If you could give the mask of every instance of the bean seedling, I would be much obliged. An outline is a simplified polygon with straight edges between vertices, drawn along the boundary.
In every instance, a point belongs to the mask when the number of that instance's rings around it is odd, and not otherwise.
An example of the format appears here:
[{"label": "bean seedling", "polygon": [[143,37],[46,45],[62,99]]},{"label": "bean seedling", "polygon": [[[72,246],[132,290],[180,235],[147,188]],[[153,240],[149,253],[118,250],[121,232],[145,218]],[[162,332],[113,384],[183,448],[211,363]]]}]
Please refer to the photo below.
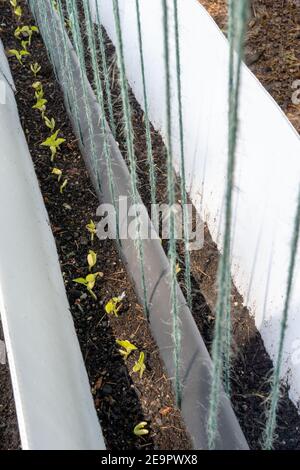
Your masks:
[{"label": "bean seedling", "polygon": [[17,0],[10,0],[10,3],[13,8],[13,11],[15,15],[18,19],[19,21],[22,15],[22,10],[21,6],[18,6]]},{"label": "bean seedling", "polygon": [[60,187],[60,192],[62,195],[64,191],[67,186],[68,182],[68,179],[65,179],[63,183]]},{"label": "bean seedling", "polygon": [[97,231],[95,223],[94,223],[92,219],[89,224],[86,225],[87,230],[88,230],[91,235],[91,240],[93,243],[94,239],[95,235],[96,235]]},{"label": "bean seedling", "polygon": [[97,277],[103,277],[103,273],[99,272],[96,273],[87,275],[86,278],[78,278],[73,280],[73,282],[84,285],[87,289],[91,296],[96,300],[97,300],[97,297],[93,291],[96,281]]},{"label": "bean seedling", "polygon": [[10,49],[8,52],[10,55],[15,56],[19,63],[23,66],[23,57],[26,56],[30,55],[30,54],[27,50],[23,49],[19,51],[19,50],[14,49]]},{"label": "bean seedling", "polygon": [[48,101],[45,99],[37,99],[37,100],[36,104],[31,108],[36,109],[40,111],[42,115],[43,118],[46,110],[46,105]]},{"label": "bean seedling", "polygon": [[59,183],[62,177],[62,170],[61,170],[57,168],[53,168],[52,173],[52,174],[57,176],[58,177],[58,181]]},{"label": "bean seedling", "polygon": [[53,118],[50,119],[46,116],[44,116],[45,125],[52,131],[50,132],[53,132],[55,128],[56,124],[55,119]]},{"label": "bean seedling", "polygon": [[43,99],[44,97],[44,93],[43,88],[38,89],[40,90],[35,91],[35,98],[38,100],[36,101]]},{"label": "bean seedling", "polygon": [[33,63],[35,64],[31,64],[30,68],[35,77],[36,78],[41,69],[41,66],[37,63]]},{"label": "bean seedling", "polygon": [[35,26],[27,26],[25,25],[21,27],[17,27],[14,33],[14,36],[18,39],[20,39],[22,35],[22,37],[24,37],[28,38],[28,42],[29,46],[31,45],[33,33],[35,32],[39,32],[38,28]]},{"label": "bean seedling", "polygon": [[54,133],[40,145],[44,146],[49,147],[51,152],[51,160],[53,163],[56,153],[57,155],[57,150],[59,150],[61,145],[67,141],[63,138],[59,138],[58,135],[60,131],[61,130],[58,130]]},{"label": "bean seedling", "polygon": [[138,360],[135,364],[133,368],[133,372],[135,373],[139,373],[140,377],[141,380],[142,378],[146,368],[144,361],[145,360],[145,356],[144,352],[141,352]]},{"label": "bean seedling", "polygon": [[23,50],[27,51],[28,53],[28,49],[29,41],[27,40],[22,40],[21,43]]},{"label": "bean seedling", "polygon": [[121,341],[123,340],[116,340],[116,343],[124,349],[119,349],[120,354],[125,357],[125,361],[131,353],[132,351],[137,350],[137,347],[127,340]]},{"label": "bean seedling", "polygon": [[105,306],[105,310],[107,314],[114,314],[117,318],[119,312],[122,307],[122,301],[125,297],[125,291],[121,296],[112,298]]},{"label": "bean seedling", "polygon": [[93,250],[89,250],[89,253],[87,257],[88,267],[89,265],[89,267],[90,272],[95,265],[96,265],[97,261],[97,255]]},{"label": "bean seedling", "polygon": [[39,81],[34,82],[32,85],[32,89],[33,87],[35,91],[39,91],[39,90],[43,89],[42,83]]},{"label": "bean seedling", "polygon": [[146,427],[148,423],[146,422],[141,422],[135,426],[133,432],[135,435],[139,437],[149,434],[149,430],[144,428]]}]

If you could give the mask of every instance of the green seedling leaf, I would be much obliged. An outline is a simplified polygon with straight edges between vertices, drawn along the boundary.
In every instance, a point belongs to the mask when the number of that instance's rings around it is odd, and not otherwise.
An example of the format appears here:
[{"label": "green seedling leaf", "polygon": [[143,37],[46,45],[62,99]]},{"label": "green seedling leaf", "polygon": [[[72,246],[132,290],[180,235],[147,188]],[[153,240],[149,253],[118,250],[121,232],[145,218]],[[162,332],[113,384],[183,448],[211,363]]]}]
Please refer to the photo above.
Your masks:
[{"label": "green seedling leaf", "polygon": [[35,26],[30,26],[24,25],[24,26],[16,28],[15,32],[14,34],[17,39],[19,39],[22,37],[20,36],[28,38],[28,43],[30,47],[32,41],[32,37],[34,32],[38,33],[39,31],[37,27]]},{"label": "green seedling leaf", "polygon": [[140,422],[140,423],[136,425],[133,431],[133,432],[136,436],[141,437],[145,435],[149,434],[149,431],[146,427],[148,423],[146,422]]},{"label": "green seedling leaf", "polygon": [[97,261],[97,254],[92,250],[90,250],[88,256],[87,255],[87,260],[89,268],[90,272],[95,265],[96,265]]},{"label": "green seedling leaf", "polygon": [[35,97],[37,100],[38,101],[44,98],[44,93],[43,89],[41,89],[35,92]]},{"label": "green seedling leaf", "polygon": [[21,6],[18,6],[14,8],[14,11],[15,17],[16,15],[19,20],[22,16],[23,11],[22,10]]},{"label": "green seedling leaf", "polygon": [[52,173],[53,174],[57,176],[58,177],[58,181],[59,183],[62,177],[62,170],[61,170],[57,168],[53,168]]},{"label": "green seedling leaf", "polygon": [[35,64],[31,64],[30,68],[35,77],[37,77],[37,76],[41,69],[41,66],[37,63],[33,63]]},{"label": "green seedling leaf", "polygon": [[97,297],[93,291],[93,289],[95,285],[97,277],[103,277],[103,273],[99,272],[96,273],[87,275],[86,278],[78,278],[73,280],[73,282],[84,285],[87,289],[91,296],[96,300],[97,300]]},{"label": "green seedling leaf", "polygon": [[131,353],[132,351],[137,350],[137,347],[133,344],[127,340],[124,341],[120,340],[116,340],[116,343],[124,349],[119,349],[120,354],[124,356],[125,360],[126,360]]},{"label": "green seedling leaf", "polygon": [[22,42],[21,40],[21,44],[23,49],[24,50],[28,52],[28,49],[29,41],[23,40]]},{"label": "green seedling leaf", "polygon": [[12,49],[8,50],[8,52],[10,55],[15,56],[19,63],[23,66],[23,60],[22,60],[24,56],[30,55],[28,51],[24,50],[20,50],[20,51],[15,49]]},{"label": "green seedling leaf", "polygon": [[114,314],[117,318],[119,312],[122,307],[122,300],[123,300],[125,296],[125,291],[121,296],[112,298],[108,302],[105,306],[105,310],[107,314]]},{"label": "green seedling leaf", "polygon": [[32,85],[32,89],[33,87],[35,91],[38,91],[43,89],[43,86],[41,82],[39,81],[34,82]]},{"label": "green seedling leaf", "polygon": [[47,127],[53,132],[55,128],[56,124],[55,119],[53,118],[50,119],[46,116],[44,116],[44,120]]},{"label": "green seedling leaf", "polygon": [[65,179],[63,183],[60,187],[60,192],[62,195],[64,191],[67,186],[68,182],[68,179]]},{"label": "green seedling leaf", "polygon": [[46,105],[48,101],[45,99],[38,99],[36,103],[32,108],[32,109],[36,109],[42,112],[44,112],[46,109]]},{"label": "green seedling leaf", "polygon": [[51,161],[53,162],[58,149],[60,149],[60,147],[66,140],[62,138],[58,138],[58,133],[59,135],[60,130],[58,130],[54,133],[40,145],[44,146],[49,147],[51,151]]},{"label": "green seedling leaf", "polygon": [[94,239],[95,235],[96,235],[97,231],[95,223],[94,223],[92,219],[89,224],[86,225],[87,230],[88,230],[91,235],[91,240],[93,243]]},{"label": "green seedling leaf", "polygon": [[139,373],[140,377],[141,380],[146,369],[146,367],[144,363],[145,359],[145,355],[144,352],[141,352],[138,360],[135,364],[133,368],[133,372],[135,373]]}]

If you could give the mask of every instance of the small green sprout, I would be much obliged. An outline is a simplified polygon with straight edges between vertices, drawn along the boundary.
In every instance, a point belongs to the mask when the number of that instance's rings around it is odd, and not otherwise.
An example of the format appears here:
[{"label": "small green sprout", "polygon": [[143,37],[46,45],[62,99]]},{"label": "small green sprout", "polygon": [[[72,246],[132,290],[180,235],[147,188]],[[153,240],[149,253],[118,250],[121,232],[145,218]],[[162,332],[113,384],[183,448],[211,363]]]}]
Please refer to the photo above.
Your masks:
[{"label": "small green sprout", "polygon": [[21,43],[23,50],[27,51],[28,53],[28,49],[29,41],[27,40],[22,40]]},{"label": "small green sprout", "polygon": [[17,6],[17,1],[19,0],[10,0],[10,3],[13,8],[16,8]]},{"label": "small green sprout", "polygon": [[50,119],[46,116],[44,116],[45,125],[53,132],[55,128],[56,124],[55,119],[53,118]]},{"label": "small green sprout", "polygon": [[86,225],[87,230],[88,230],[91,235],[91,240],[93,243],[94,239],[95,235],[96,235],[97,231],[95,223],[94,223],[92,219],[89,224]]},{"label": "small green sprout", "polygon": [[30,55],[30,53],[28,51],[23,49],[23,50],[10,49],[8,52],[10,55],[15,56],[19,63],[23,66],[23,57],[26,56]]},{"label": "small green sprout", "polygon": [[37,81],[32,84],[32,88],[36,89],[35,90],[35,91],[39,91],[39,90],[43,89],[43,86],[41,82],[39,81]]},{"label": "small green sprout", "polygon": [[97,261],[97,255],[93,250],[89,250],[89,253],[87,257],[88,267],[89,265],[89,267],[90,272],[95,265],[96,265]]},{"label": "small green sprout", "polygon": [[62,177],[62,170],[61,170],[57,168],[53,168],[52,173],[54,175],[58,177],[58,181],[59,183]]},{"label": "small green sprout", "polygon": [[41,66],[37,63],[33,63],[35,64],[31,64],[30,68],[35,77],[36,78],[41,69]]},{"label": "small green sprout", "polygon": [[132,351],[137,350],[137,347],[131,343],[127,340],[121,341],[123,340],[116,340],[116,343],[124,349],[119,349],[120,354],[124,356],[125,359],[127,359],[129,355],[130,355]]},{"label": "small green sprout", "polygon": [[176,274],[178,274],[182,271],[181,270],[179,263],[177,263],[176,266]]},{"label": "small green sprout", "polygon": [[38,99],[36,103],[32,108],[32,109],[36,109],[40,111],[41,112],[43,117],[46,110],[46,105],[48,101],[45,99]]},{"label": "small green sprout", "polygon": [[18,7],[14,8],[14,13],[15,15],[18,19],[19,20],[21,19],[23,12],[22,8],[20,7],[22,6],[16,6]]},{"label": "small green sprout", "polygon": [[140,377],[141,380],[142,378],[146,368],[144,361],[145,361],[145,356],[144,352],[141,352],[138,360],[135,364],[133,368],[133,372],[135,373],[139,373]]},{"label": "small green sprout", "polygon": [[140,423],[136,425],[133,431],[134,434],[139,437],[149,434],[149,430],[144,428],[146,427],[148,423],[146,422],[140,422]]},{"label": "small green sprout", "polygon": [[40,100],[42,100],[44,97],[44,92],[42,87],[41,89],[40,89],[36,91],[35,92],[35,97],[37,101]]},{"label": "small green sprout", "polygon": [[60,192],[62,195],[64,191],[67,186],[68,182],[68,179],[65,179],[63,183],[60,187]]},{"label": "small green sprout", "polygon": [[87,275],[86,278],[78,278],[73,280],[73,282],[84,285],[87,289],[91,296],[96,300],[97,300],[97,297],[93,291],[93,289],[95,285],[97,277],[103,277],[103,273],[99,272],[96,273]]},{"label": "small green sprout", "polygon": [[119,312],[122,307],[122,300],[123,300],[125,296],[125,292],[123,292],[123,294],[121,296],[112,298],[105,306],[105,310],[107,314],[114,314],[117,318]]},{"label": "small green sprout", "polygon": [[24,37],[28,38],[28,42],[29,46],[31,45],[33,33],[36,32],[38,33],[39,31],[37,27],[35,26],[25,26],[27,25],[21,27],[17,27],[14,33],[14,36],[18,39],[20,40],[21,36]]},{"label": "small green sprout", "polygon": [[49,147],[51,151],[51,161],[53,162],[58,149],[60,149],[60,145],[62,145],[66,140],[62,138],[58,138],[58,133],[59,135],[60,130],[58,130],[54,133],[40,145],[44,146]]}]

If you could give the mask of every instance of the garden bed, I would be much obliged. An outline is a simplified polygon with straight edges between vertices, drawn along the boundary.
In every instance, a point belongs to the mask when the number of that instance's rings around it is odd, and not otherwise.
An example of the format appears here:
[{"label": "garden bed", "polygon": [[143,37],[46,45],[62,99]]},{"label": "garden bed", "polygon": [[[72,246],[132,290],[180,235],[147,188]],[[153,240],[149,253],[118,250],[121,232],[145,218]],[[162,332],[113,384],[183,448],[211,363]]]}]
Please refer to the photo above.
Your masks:
[{"label": "garden bed", "polygon": [[[300,78],[300,55],[299,51],[300,35],[300,5],[299,0],[251,0],[251,8],[246,41],[245,60],[247,65],[273,97],[285,113],[297,131],[300,133],[300,106],[292,103],[293,83]],[[227,0],[199,0],[207,10],[225,34],[227,29]]]},{"label": "garden bed", "polygon": [[[171,385],[164,372],[157,348],[151,335],[141,307],[138,302],[114,244],[110,241],[101,242],[96,238],[92,244],[86,226],[95,216],[98,203],[81,157],[64,107],[61,93],[48,60],[41,38],[37,35],[29,62],[37,62],[42,66],[38,78],[42,83],[48,100],[47,114],[54,117],[67,143],[55,162],[68,180],[68,185],[62,195],[56,177],[51,174],[52,167],[47,149],[40,146],[49,134],[41,119],[38,111],[31,108],[35,103],[32,85],[34,78],[28,66],[21,67],[14,58],[9,60],[18,92],[16,96],[20,115],[50,219],[53,233],[55,237],[70,306],[90,381],[95,404],[108,449],[189,449],[191,445],[179,412],[175,407]],[[97,253],[97,264],[94,269],[104,274],[93,290],[98,298],[98,303],[72,280],[87,275],[87,254],[91,248]],[[115,339],[129,340],[146,353],[146,370],[142,379],[131,370],[138,357],[137,353],[132,354],[125,364]],[[17,25],[13,20],[9,3],[1,1],[2,39],[7,50],[17,47],[14,31]],[[125,291],[125,296],[119,318],[107,316],[104,306],[111,298],[121,295]],[[148,422],[149,435],[141,438],[135,436],[132,429],[143,420]],[[33,19],[24,5],[24,24],[33,24]]]},{"label": "garden bed", "polygon": [[[56,120],[67,143],[57,160],[69,184],[62,196],[59,192],[59,187],[52,174],[48,154],[40,145],[47,135],[47,130],[41,124],[38,112],[33,110],[32,75],[27,66],[21,69],[13,58],[10,62],[18,91],[17,98],[24,129],[26,133],[56,240],[71,308],[95,398],[95,403],[109,448],[154,448],[179,449],[191,447],[178,412],[175,408],[170,384],[164,373],[156,347],[117,251],[111,241],[100,242],[96,239],[92,247],[98,254],[97,269],[105,274],[94,290],[101,302],[101,307],[71,281],[86,274],[86,255],[91,246],[85,227],[96,211],[97,199],[93,192],[64,109],[60,92],[47,59],[41,38],[37,36],[31,60],[40,63],[42,67],[39,77],[43,84],[48,101],[48,108]],[[264,403],[269,393],[268,379],[272,365],[252,320],[237,292],[233,289],[233,299],[235,307],[233,314],[236,350],[233,373],[232,402],[244,432],[252,448],[258,448],[264,423]],[[193,255],[193,282],[194,316],[208,347],[211,343],[214,319],[214,291],[218,251],[206,230],[205,246],[201,252]],[[298,432],[300,420],[296,410],[288,398],[287,390],[283,390],[284,396],[280,408],[277,448],[299,448]],[[131,93],[131,101],[134,111],[134,123],[140,192],[146,205],[150,201],[149,192],[148,169],[146,163],[146,146],[142,111]],[[142,381],[132,374],[133,358],[124,364],[114,340],[120,337],[131,341],[147,352],[147,370]],[[159,202],[166,201],[166,170],[162,162],[165,149],[160,135],[152,129],[155,159],[158,176]],[[120,319],[107,317],[103,307],[108,300],[124,291],[126,296]],[[6,47],[11,48],[15,46],[13,35],[15,25],[11,24],[10,7],[4,5],[1,23],[5,24],[3,37]],[[118,124],[118,139],[121,150],[125,154],[123,130],[120,117],[121,113],[120,94],[116,80],[114,80],[114,105],[115,117]],[[134,437],[131,431],[136,423],[145,419],[149,420],[150,436],[141,440]],[[113,46],[107,38],[107,48],[111,62],[110,70],[112,75],[116,75],[116,64]],[[182,262],[178,280],[183,281],[184,266]],[[182,255],[182,245],[179,249]]]}]

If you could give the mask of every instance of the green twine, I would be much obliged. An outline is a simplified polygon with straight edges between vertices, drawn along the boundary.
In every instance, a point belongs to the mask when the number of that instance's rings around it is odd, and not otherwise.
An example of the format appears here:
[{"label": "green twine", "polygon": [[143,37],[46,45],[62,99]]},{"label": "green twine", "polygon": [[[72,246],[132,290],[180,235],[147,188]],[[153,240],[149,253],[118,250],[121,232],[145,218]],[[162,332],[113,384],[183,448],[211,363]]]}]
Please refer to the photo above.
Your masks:
[{"label": "green twine", "polygon": [[185,285],[188,305],[191,310],[192,308],[192,298],[191,275],[191,262],[189,248],[189,236],[188,213],[187,203],[186,182],[185,160],[184,139],[183,114],[182,97],[181,65],[180,49],[179,30],[178,0],[174,0],[174,9],[175,31],[176,61],[177,85],[178,108],[179,116],[180,145],[181,165],[181,196],[183,208],[184,236],[185,258]]},{"label": "green twine", "polygon": [[[134,136],[132,124],[131,108],[129,99],[128,88],[125,69],[123,42],[119,6],[118,0],[113,0],[113,8],[115,24],[117,36],[117,53],[120,73],[121,91],[123,108],[127,150],[130,164],[130,174],[132,195],[134,204],[137,205],[139,200],[138,197],[137,183],[136,160],[134,146]],[[140,234],[140,227],[139,216],[136,210],[135,218],[137,225],[137,234],[138,232],[137,246],[141,269],[141,275],[144,307],[147,318],[149,319],[149,310],[147,296],[147,291],[144,267],[144,253],[143,246]]]},{"label": "green twine", "polygon": [[65,21],[62,4],[62,0],[57,0],[58,10],[58,14],[60,19],[63,38],[64,56],[65,56],[66,70],[68,80],[66,93],[68,97],[68,103],[70,108],[70,112],[74,112],[75,120],[78,134],[82,143],[82,138],[80,126],[79,121],[79,115],[78,104],[76,98],[74,78],[71,67],[70,49],[68,48],[67,41],[67,33],[65,27]]},{"label": "green twine", "polygon": [[83,92],[83,97],[85,113],[87,118],[88,130],[89,138],[91,146],[92,154],[92,159],[93,171],[97,181],[99,189],[101,190],[101,181],[99,176],[99,172],[97,162],[97,157],[95,144],[94,140],[92,119],[90,106],[88,104],[87,77],[83,43],[82,37],[79,24],[79,19],[77,5],[76,0],[66,0],[67,9],[69,17],[71,24],[71,30],[75,48],[77,56],[79,61],[80,67],[80,75]]},{"label": "green twine", "polygon": [[119,209],[116,203],[116,196],[115,198],[116,191],[111,162],[109,145],[106,126],[105,113],[104,98],[97,57],[96,44],[93,25],[91,17],[89,2],[83,2],[85,19],[87,30],[88,42],[91,55],[93,72],[97,98],[101,111],[101,127],[103,135],[104,147],[103,149],[108,173],[108,179],[111,198],[115,210],[116,218],[117,241],[120,245],[119,218]]},{"label": "green twine", "polygon": [[51,43],[51,35],[50,33],[49,24],[46,12],[46,7],[45,3],[42,3],[40,7],[41,14],[40,16],[42,24],[42,28],[44,29],[44,41],[46,48],[47,54],[50,62],[53,64],[53,63],[52,53],[53,47]]},{"label": "green twine", "polygon": [[116,139],[116,127],[113,110],[111,90],[110,85],[108,68],[106,54],[104,41],[101,23],[100,12],[100,7],[99,2],[100,1],[96,0],[96,10],[98,29],[98,39],[100,51],[102,66],[103,77],[104,77],[105,90],[109,115],[109,120],[112,133]]},{"label": "green twine", "polygon": [[171,279],[171,312],[173,320],[174,355],[175,375],[175,394],[177,406],[181,407],[182,391],[180,376],[180,361],[181,339],[180,324],[177,300],[177,286],[176,263],[177,259],[175,233],[175,216],[174,212],[175,198],[174,171],[173,166],[172,131],[171,108],[171,88],[170,65],[169,36],[169,14],[166,0],[162,0],[163,18],[164,44],[165,76],[166,100],[167,143],[167,162],[168,184],[168,195],[170,211],[169,234],[169,252]]},{"label": "green twine", "polygon": [[153,223],[157,230],[159,230],[159,225],[158,216],[156,208],[156,197],[157,189],[156,178],[155,165],[153,155],[153,151],[152,144],[148,102],[145,69],[144,57],[143,50],[143,43],[141,23],[141,15],[140,11],[139,0],[136,0],[136,10],[137,24],[138,36],[140,59],[143,91],[144,107],[144,113],[146,134],[147,156],[149,170],[151,199],[153,219]]},{"label": "green twine", "polygon": [[273,446],[275,430],[276,428],[276,418],[279,400],[280,398],[280,377],[283,355],[283,348],[285,339],[285,335],[287,327],[288,315],[292,292],[293,281],[295,272],[295,268],[299,241],[300,221],[300,187],[299,185],[298,201],[293,234],[291,244],[291,250],[288,274],[286,294],[280,332],[279,342],[279,346],[276,364],[273,372],[271,393],[269,399],[269,408],[267,414],[267,420],[263,438],[263,450],[271,450]]},{"label": "green twine", "polygon": [[[236,94],[231,91],[235,90],[239,93],[239,87],[235,87],[235,63],[234,59],[236,35],[236,5],[235,0],[229,0],[228,5],[228,29],[229,51],[229,124],[228,141],[229,155],[235,154],[237,132],[237,128],[233,128],[237,122],[238,117],[234,115],[235,110],[237,114],[236,99]],[[225,312],[224,321],[224,330],[223,359],[224,363],[223,372],[223,379],[225,391],[229,397],[230,396],[231,388],[230,383],[231,361],[231,331],[232,327],[231,316],[231,301],[230,297],[231,289],[231,282],[230,267],[228,266],[226,277],[226,287],[224,290],[224,308]],[[230,220],[225,229],[230,231],[230,238],[231,236],[231,208],[230,211]],[[228,263],[229,262],[230,252],[228,255]]]},{"label": "green twine", "polygon": [[[238,124],[239,93],[243,47],[247,18],[247,0],[240,0],[236,6],[236,11],[234,5],[234,0],[231,0],[229,13],[232,30],[229,37],[230,45],[229,88],[229,115],[228,148],[227,178],[226,187],[225,228],[223,243],[223,253],[220,259],[218,278],[218,296],[217,300],[214,337],[212,348],[212,357],[213,361],[212,372],[212,378],[209,407],[208,426],[208,445],[209,449],[215,449],[218,425],[218,411],[220,399],[221,387],[221,380],[224,362],[224,374],[229,380],[230,374],[230,353],[225,351],[226,356],[224,360],[224,349],[223,341],[224,337],[227,344],[226,348],[230,351],[231,337],[231,329],[229,325],[230,317],[230,254],[232,215],[232,207],[237,138]],[[235,57],[233,49],[236,45],[237,64],[235,66]],[[225,336],[224,334],[224,323],[225,325]]]}]

